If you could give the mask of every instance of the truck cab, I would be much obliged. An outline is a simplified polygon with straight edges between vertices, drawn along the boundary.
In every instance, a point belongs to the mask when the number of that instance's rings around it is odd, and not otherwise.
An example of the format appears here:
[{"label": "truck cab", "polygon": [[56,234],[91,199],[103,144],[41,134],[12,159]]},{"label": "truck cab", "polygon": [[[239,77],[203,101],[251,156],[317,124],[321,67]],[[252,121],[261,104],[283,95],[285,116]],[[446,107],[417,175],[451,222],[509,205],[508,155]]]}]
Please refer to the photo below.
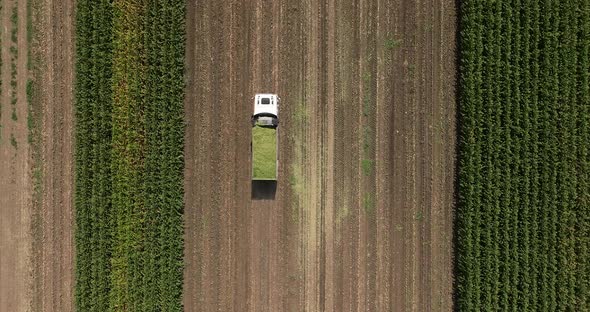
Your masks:
[{"label": "truck cab", "polygon": [[254,116],[261,114],[271,115],[278,119],[278,113],[279,99],[276,94],[256,94],[254,100]]}]

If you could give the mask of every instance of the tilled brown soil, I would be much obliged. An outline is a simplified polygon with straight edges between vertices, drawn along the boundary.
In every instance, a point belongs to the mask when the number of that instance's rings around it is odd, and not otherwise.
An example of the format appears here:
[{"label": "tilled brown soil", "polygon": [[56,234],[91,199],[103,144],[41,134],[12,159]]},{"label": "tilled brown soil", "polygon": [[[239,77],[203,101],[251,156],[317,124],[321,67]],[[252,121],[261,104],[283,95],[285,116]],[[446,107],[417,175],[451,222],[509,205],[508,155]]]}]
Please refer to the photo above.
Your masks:
[{"label": "tilled brown soil", "polygon": [[73,71],[74,67],[73,52],[74,2],[70,0],[44,0],[35,2],[32,13],[35,30],[35,36],[32,44],[36,67],[33,73],[37,90],[33,104],[33,109],[39,122],[41,136],[35,148],[39,151],[38,170],[41,170],[40,192],[34,206],[36,216],[33,226],[34,243],[33,254],[34,277],[32,305],[34,311],[53,311],[66,312],[74,310],[74,254],[73,167]]},{"label": "tilled brown soil", "polygon": [[[48,0],[32,1],[30,6],[23,0],[2,1],[2,107],[0,152],[0,216],[2,230],[0,249],[0,311],[73,311],[74,260],[73,239],[72,182],[73,177],[72,160],[73,154],[72,149],[73,21],[74,3],[68,0],[58,1]],[[17,44],[12,42],[12,8],[16,5],[18,9]],[[27,18],[28,14],[33,27],[29,43],[27,37]],[[12,62],[16,64],[16,85],[11,83]],[[17,47],[18,55],[15,61],[9,49],[13,45]],[[12,105],[13,89],[17,103]],[[12,113],[13,106],[16,114]]]},{"label": "tilled brown soil", "polygon": [[[185,259],[184,302],[186,311],[439,311],[452,309],[452,219],[455,131],[455,1],[355,1],[235,0],[226,2],[188,1],[187,60],[185,210]],[[263,92],[275,92],[281,97],[279,143],[279,176],[275,199],[251,199],[250,124],[253,94]]]},{"label": "tilled brown soil", "polygon": [[[4,0],[1,4],[2,8],[0,17],[2,42],[0,46],[2,55],[0,108],[1,112],[0,125],[0,311],[26,311],[29,307],[31,295],[30,289],[31,281],[31,237],[30,226],[32,217],[31,202],[32,186],[30,182],[30,148],[27,137],[27,105],[25,91],[27,78],[26,1]],[[15,12],[18,20],[12,19]]]}]

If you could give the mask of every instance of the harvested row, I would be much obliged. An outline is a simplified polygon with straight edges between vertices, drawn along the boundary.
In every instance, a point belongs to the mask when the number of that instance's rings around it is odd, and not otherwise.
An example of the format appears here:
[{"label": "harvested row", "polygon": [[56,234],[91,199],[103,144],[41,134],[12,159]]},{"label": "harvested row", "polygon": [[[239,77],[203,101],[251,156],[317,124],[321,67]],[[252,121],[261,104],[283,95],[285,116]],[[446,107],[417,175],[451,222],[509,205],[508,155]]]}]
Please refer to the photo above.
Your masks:
[{"label": "harvested row", "polygon": [[29,77],[26,66],[28,49],[26,28],[27,0],[3,0],[0,4],[0,35],[1,39],[0,50],[0,114],[0,226],[2,234],[0,234],[0,311],[22,311],[26,310],[32,297],[29,290],[33,279],[30,268],[33,256],[31,250],[32,236],[30,230],[32,219],[30,206],[32,189],[30,177],[31,170],[30,157],[31,148],[27,138],[27,104],[25,100],[25,83]]},{"label": "harvested row", "polygon": [[[18,1],[15,1],[13,6],[11,10],[10,21],[11,19],[11,32],[10,30],[11,45],[9,50],[10,54],[10,77],[11,75],[10,84],[11,89],[10,92],[11,114],[11,120],[16,122],[18,118],[16,111],[18,82],[17,77],[17,66],[19,53],[18,52],[18,27],[19,23],[18,6]],[[10,139],[14,148],[17,148],[17,143],[12,135]]]},{"label": "harvested row", "polygon": [[122,0],[113,2],[104,1],[97,5],[86,2],[78,2],[77,123],[76,196],[77,222],[77,308],[84,311],[181,311],[182,273],[183,137],[184,4],[169,1]]},{"label": "harvested row", "polygon": [[588,310],[588,231],[590,189],[586,181],[588,173],[588,124],[589,120],[588,57],[590,6],[589,2],[567,1],[559,4],[550,2],[540,5],[533,1],[523,0],[513,4],[505,2],[487,3],[471,1],[462,3],[461,42],[462,51],[461,68],[459,199],[457,218],[457,307],[461,310],[512,310],[527,311],[563,309],[574,310]]}]

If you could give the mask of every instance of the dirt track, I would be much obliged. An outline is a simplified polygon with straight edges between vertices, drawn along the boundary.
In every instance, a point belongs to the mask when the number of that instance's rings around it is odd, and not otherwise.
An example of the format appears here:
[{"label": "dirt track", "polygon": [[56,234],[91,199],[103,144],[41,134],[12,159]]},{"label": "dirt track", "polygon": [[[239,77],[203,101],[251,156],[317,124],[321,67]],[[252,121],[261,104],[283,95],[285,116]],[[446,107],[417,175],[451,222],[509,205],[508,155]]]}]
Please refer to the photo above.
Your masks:
[{"label": "dirt track", "polygon": [[[433,311],[452,309],[452,213],[455,130],[455,1],[442,0],[435,3],[407,1],[374,1],[328,2],[283,0],[233,1],[226,2],[188,1],[186,176],[186,258],[184,303],[186,311],[392,311]],[[275,200],[252,200],[250,174],[250,131],[251,97],[258,92],[277,92],[281,98],[280,155],[279,181]]]}]

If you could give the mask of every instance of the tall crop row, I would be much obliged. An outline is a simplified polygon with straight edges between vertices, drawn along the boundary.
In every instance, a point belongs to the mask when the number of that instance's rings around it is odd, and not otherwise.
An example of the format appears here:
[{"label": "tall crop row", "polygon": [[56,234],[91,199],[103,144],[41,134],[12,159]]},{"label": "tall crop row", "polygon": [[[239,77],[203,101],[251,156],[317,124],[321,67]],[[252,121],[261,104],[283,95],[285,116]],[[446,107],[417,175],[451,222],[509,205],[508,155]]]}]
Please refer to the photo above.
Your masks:
[{"label": "tall crop row", "polygon": [[[576,86],[577,90],[577,100],[581,103],[585,103],[580,108],[578,113],[577,124],[580,130],[577,138],[578,150],[576,154],[578,161],[578,169],[580,173],[578,178],[577,193],[578,200],[576,204],[576,208],[578,212],[576,216],[577,221],[574,230],[577,236],[576,247],[576,254],[584,256],[590,254],[590,195],[588,190],[590,189],[590,156],[588,142],[590,142],[590,39],[590,8],[587,0],[584,1],[585,5],[578,17],[578,40],[577,44],[578,56],[578,62],[576,72],[577,82]],[[576,282],[577,288],[576,296],[580,298],[579,306],[590,310],[590,296],[586,296],[590,291],[590,262],[579,261],[580,263],[579,275]]]},{"label": "tall crop row", "polygon": [[588,183],[590,103],[588,50],[590,45],[590,1],[543,1],[518,0],[514,1],[463,1],[461,5],[461,45],[460,116],[459,203],[457,211],[457,264],[456,303],[459,310],[504,310],[527,311],[550,310],[588,310],[589,248],[590,188]]},{"label": "tall crop row", "polygon": [[77,146],[76,154],[77,264],[76,304],[80,311],[181,311],[183,232],[182,220],[183,198],[183,124],[184,3],[173,1],[135,0],[98,1],[78,1],[77,33],[77,84],[76,88]]},{"label": "tall crop row", "polygon": [[111,200],[112,184],[111,179],[112,97],[111,81],[112,77],[112,5],[110,0],[79,0],[77,4],[76,31],[77,60],[76,64],[75,107],[76,126],[75,161],[76,257],[76,306],[79,311],[107,311],[109,304],[111,261]]},{"label": "tall crop row", "polygon": [[150,262],[146,267],[147,284],[151,285],[146,300],[146,311],[182,311],[181,299],[183,268],[182,216],[183,208],[183,172],[184,168],[183,153],[184,138],[183,105],[184,82],[183,78],[184,66],[184,19],[185,11],[184,2],[169,0],[150,1],[147,14],[148,29],[146,38],[148,71],[147,78],[146,111],[146,180],[146,227],[148,234],[145,259]]},{"label": "tall crop row", "polygon": [[113,238],[111,307],[115,311],[141,310],[141,295],[144,287],[142,274],[143,260],[142,256],[145,208],[144,178],[145,138],[145,119],[144,115],[145,101],[146,64],[145,59],[145,31],[144,27],[147,4],[145,0],[114,0],[113,86],[113,140],[112,145],[113,199]]}]

